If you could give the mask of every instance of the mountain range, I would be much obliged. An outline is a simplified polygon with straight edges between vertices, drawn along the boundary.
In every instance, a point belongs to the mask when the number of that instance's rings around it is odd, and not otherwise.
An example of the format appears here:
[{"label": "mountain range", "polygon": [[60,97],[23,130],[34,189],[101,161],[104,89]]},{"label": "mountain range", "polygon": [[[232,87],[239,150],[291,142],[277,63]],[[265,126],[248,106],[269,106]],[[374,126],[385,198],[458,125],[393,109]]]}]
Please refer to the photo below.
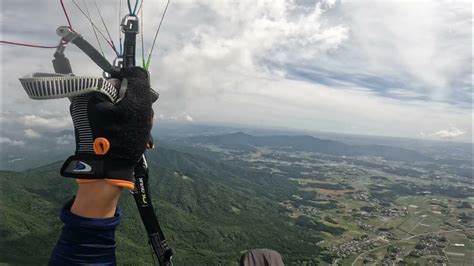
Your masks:
[{"label": "mountain range", "polygon": [[381,157],[387,160],[404,161],[431,161],[431,158],[416,151],[408,149],[382,145],[350,145],[342,142],[317,138],[305,135],[285,135],[263,136],[254,136],[240,132],[228,134],[205,136],[200,135],[181,139],[179,140],[189,144],[207,144],[219,146],[230,149],[250,151],[255,150],[260,147],[266,147],[283,150],[294,151],[313,152],[327,155],[342,156],[366,156]]}]

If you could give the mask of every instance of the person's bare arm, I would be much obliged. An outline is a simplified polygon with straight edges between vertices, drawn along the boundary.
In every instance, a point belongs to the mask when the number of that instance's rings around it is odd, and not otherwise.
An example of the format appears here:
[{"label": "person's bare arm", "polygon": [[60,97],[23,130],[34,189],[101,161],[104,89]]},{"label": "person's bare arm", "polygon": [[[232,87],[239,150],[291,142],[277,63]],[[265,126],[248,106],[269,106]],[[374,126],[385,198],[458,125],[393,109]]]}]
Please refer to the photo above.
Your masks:
[{"label": "person's bare arm", "polygon": [[78,190],[73,204],[71,208],[71,212],[76,215],[89,218],[106,218],[113,217],[115,213],[117,205],[121,192],[123,188],[110,184],[104,180],[96,180],[98,181],[78,184]]}]

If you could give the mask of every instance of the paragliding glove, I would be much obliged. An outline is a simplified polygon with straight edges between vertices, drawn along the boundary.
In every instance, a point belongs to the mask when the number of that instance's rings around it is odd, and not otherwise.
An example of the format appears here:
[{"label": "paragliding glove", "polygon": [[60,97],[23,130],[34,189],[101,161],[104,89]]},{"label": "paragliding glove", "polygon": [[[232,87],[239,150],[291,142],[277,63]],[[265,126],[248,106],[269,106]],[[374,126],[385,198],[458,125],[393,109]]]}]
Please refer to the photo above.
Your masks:
[{"label": "paragliding glove", "polygon": [[115,80],[118,98],[114,103],[110,98],[99,92],[92,92],[71,98],[70,112],[74,125],[76,144],[75,155],[68,158],[61,168],[61,175],[74,178],[79,182],[91,182],[100,179],[105,179],[112,184],[123,187],[133,188],[133,169],[144,153],[151,140],[150,133],[152,126],[153,113],[152,104],[157,98],[157,93],[150,88],[149,76],[146,70],[137,67],[121,69],[121,80]]}]

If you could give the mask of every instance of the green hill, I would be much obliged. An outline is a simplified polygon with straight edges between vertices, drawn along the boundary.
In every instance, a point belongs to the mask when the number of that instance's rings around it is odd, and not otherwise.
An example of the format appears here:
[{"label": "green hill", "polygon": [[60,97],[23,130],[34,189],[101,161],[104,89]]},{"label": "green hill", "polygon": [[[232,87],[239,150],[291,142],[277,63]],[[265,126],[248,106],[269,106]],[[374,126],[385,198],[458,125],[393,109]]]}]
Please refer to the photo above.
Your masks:
[{"label": "green hill", "polygon": [[[241,253],[249,248],[264,247],[274,249],[280,252],[288,263],[311,260],[317,258],[320,250],[316,243],[320,241],[319,232],[295,224],[296,220],[290,219],[277,202],[291,196],[296,190],[296,186],[284,177],[221,162],[169,149],[161,148],[149,153],[149,160],[154,201],[166,235],[175,252],[175,265],[223,265],[236,264]],[[61,164],[59,162],[23,172],[0,171],[1,233],[0,245],[1,249],[0,262],[15,264],[42,264],[46,263],[57,238],[61,225],[58,215],[62,204],[72,197],[75,189],[74,180],[58,176],[58,171]],[[152,265],[152,257],[143,228],[131,195],[124,191],[120,205],[124,210],[124,218],[117,232],[118,260],[120,264]]]}]

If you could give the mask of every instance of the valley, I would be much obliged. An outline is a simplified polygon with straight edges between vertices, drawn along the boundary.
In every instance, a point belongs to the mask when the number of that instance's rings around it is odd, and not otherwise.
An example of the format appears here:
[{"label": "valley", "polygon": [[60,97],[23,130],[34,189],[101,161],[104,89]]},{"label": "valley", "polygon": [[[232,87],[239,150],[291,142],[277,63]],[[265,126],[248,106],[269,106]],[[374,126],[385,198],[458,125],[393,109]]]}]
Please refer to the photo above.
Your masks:
[{"label": "valley", "polygon": [[[474,189],[472,185],[472,158],[441,153],[436,148],[411,150],[406,146],[402,148],[385,145],[351,144],[305,136],[254,136],[239,132],[220,135],[200,135],[159,138],[156,149],[148,153],[151,175],[152,196],[169,242],[175,251],[175,265],[236,265],[241,254],[250,248],[270,248],[279,251],[288,265],[378,265],[382,264],[415,265],[472,265],[474,233]],[[28,160],[15,162],[15,166],[24,171],[0,171],[2,212],[2,235],[1,244],[8,252],[2,252],[1,263],[26,264],[36,261],[46,262],[53,246],[61,225],[57,217],[60,206],[74,194],[74,182],[58,175],[59,162],[28,169]],[[131,197],[123,196],[120,204],[126,215],[117,233],[118,259],[123,264],[153,265],[140,221]],[[50,158],[43,156],[40,160],[53,162],[58,154],[68,154],[68,149],[58,149]],[[8,152],[8,159],[28,155],[18,150]]]},{"label": "valley", "polygon": [[[403,161],[387,160],[381,157],[363,156],[336,156],[294,149],[290,145],[277,148],[265,146],[240,147],[234,142],[228,145],[220,139],[218,144],[206,141],[193,145],[219,155],[222,159],[233,163],[238,162],[254,169],[263,170],[273,174],[285,176],[297,186],[297,192],[279,203],[298,226],[322,232],[322,239],[318,244],[323,250],[319,257],[319,263],[334,263],[344,265],[358,265],[392,263],[415,265],[429,265],[446,263],[452,265],[471,265],[474,254],[474,212],[472,208],[474,191],[471,177],[457,174],[449,171],[451,165],[438,165],[431,159],[424,161]],[[459,167],[470,167],[467,164]]]}]

